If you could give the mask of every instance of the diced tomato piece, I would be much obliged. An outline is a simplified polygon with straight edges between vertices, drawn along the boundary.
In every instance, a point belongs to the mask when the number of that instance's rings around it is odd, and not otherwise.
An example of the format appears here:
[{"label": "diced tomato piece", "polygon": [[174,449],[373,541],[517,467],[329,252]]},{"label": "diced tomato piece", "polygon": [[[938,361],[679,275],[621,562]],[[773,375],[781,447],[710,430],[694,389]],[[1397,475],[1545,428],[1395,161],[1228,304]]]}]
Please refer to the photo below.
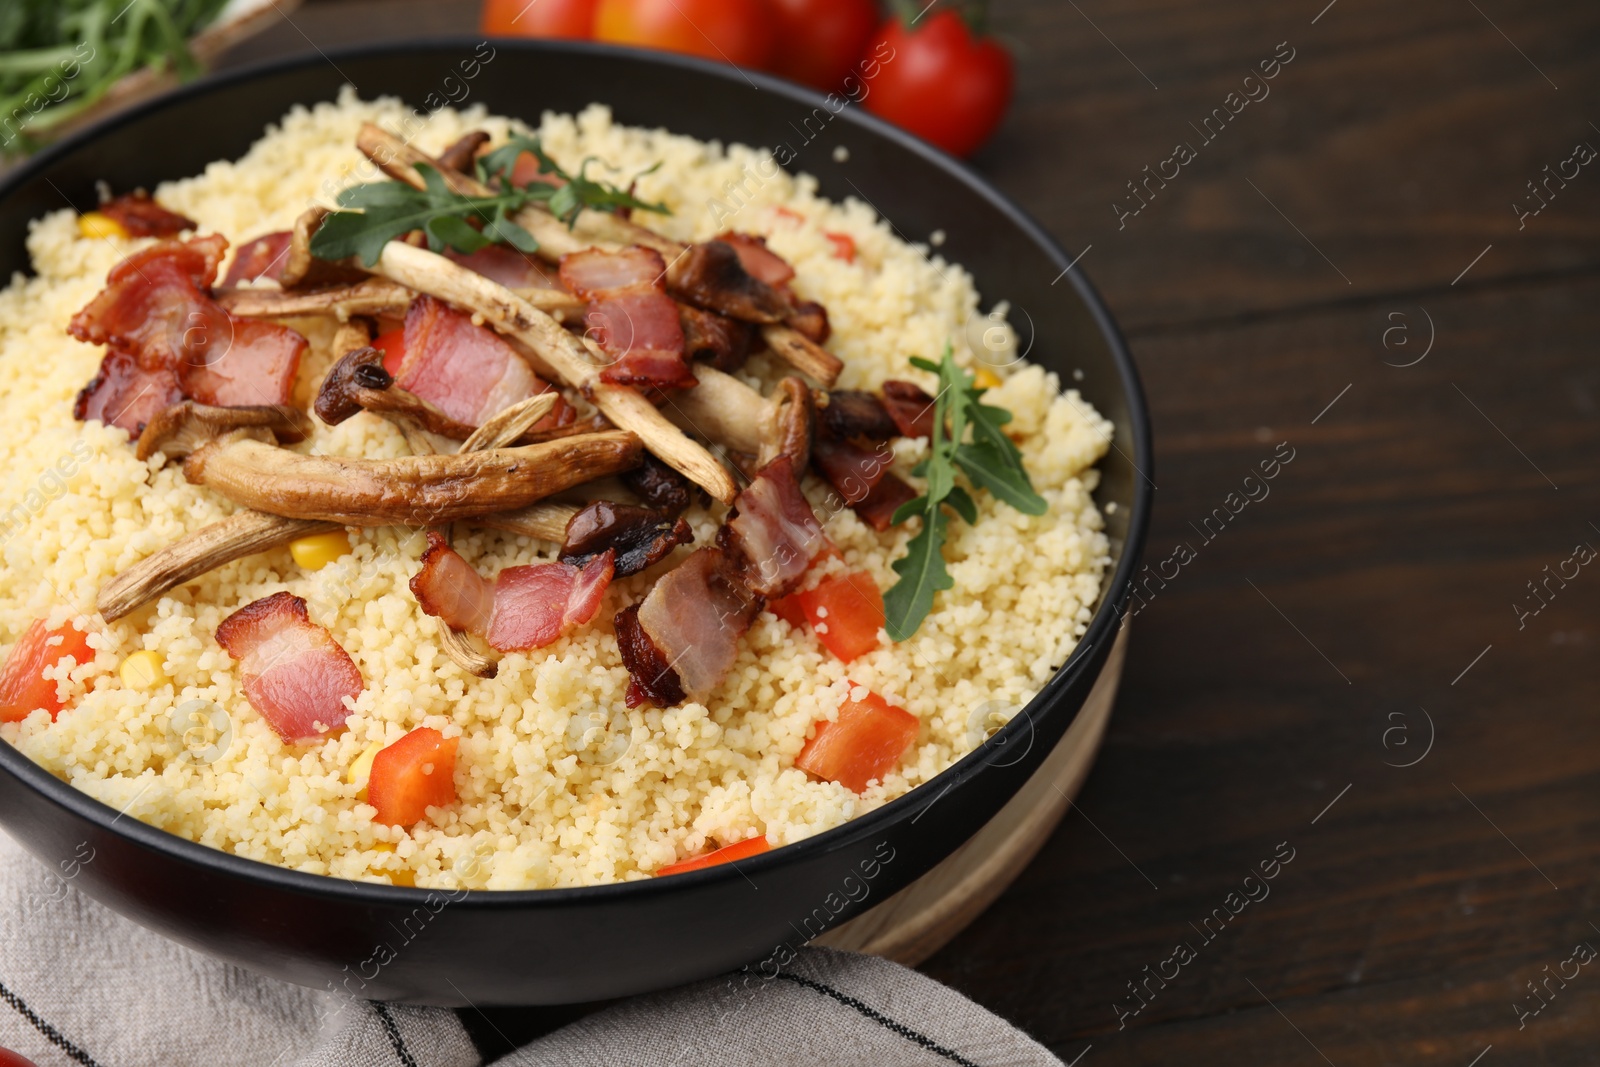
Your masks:
[{"label": "diced tomato piece", "polygon": [[803,748],[796,760],[797,767],[820,778],[838,783],[858,793],[864,792],[869,781],[881,778],[896,767],[917,736],[919,725],[918,718],[871,692],[862,700],[847,699],[841,707],[837,721],[818,721],[814,737]]},{"label": "diced tomato piece", "polygon": [[784,206],[779,206],[773,209],[775,214],[793,223],[797,224],[803,222],[806,217],[802,214]]},{"label": "diced tomato piece", "polygon": [[800,603],[798,593],[774,599],[768,602],[767,607],[773,614],[797,628],[806,624],[807,620],[804,609]]},{"label": "diced tomato piece", "polygon": [[424,819],[428,807],[444,807],[455,802],[458,796],[453,777],[459,738],[446,738],[436,729],[421,726],[376,754],[373,760],[367,788],[369,803],[377,809],[376,821],[393,826],[409,826]]},{"label": "diced tomato piece", "polygon": [[[35,620],[14,648],[0,673],[0,722],[19,722],[37,709],[48,710],[53,721],[64,707],[57,697],[57,682],[43,677],[43,673],[70,655],[79,666],[94,658],[85,635],[69,623],[52,630],[46,628],[43,620]],[[57,638],[62,639],[56,644],[50,643]]]},{"label": "diced tomato piece", "polygon": [[404,328],[400,327],[374,339],[371,345],[384,353],[383,364],[386,371],[392,376],[397,376],[405,357]]},{"label": "diced tomato piece", "polygon": [[657,877],[682,873],[706,868],[728,862],[745,859],[769,851],[771,847],[764,834],[720,848],[715,851],[662,867],[655,872]]},{"label": "diced tomato piece", "polygon": [[823,645],[845,664],[879,646],[878,632],[885,624],[885,610],[881,593],[871,575],[864,571],[826,578],[815,587],[775,601],[770,605],[775,614],[798,626],[797,615],[809,622]]},{"label": "diced tomato piece", "polygon": [[851,264],[855,262],[857,250],[856,245],[852,237],[846,234],[833,232],[827,232],[823,235],[833,244],[833,253],[835,257]]}]

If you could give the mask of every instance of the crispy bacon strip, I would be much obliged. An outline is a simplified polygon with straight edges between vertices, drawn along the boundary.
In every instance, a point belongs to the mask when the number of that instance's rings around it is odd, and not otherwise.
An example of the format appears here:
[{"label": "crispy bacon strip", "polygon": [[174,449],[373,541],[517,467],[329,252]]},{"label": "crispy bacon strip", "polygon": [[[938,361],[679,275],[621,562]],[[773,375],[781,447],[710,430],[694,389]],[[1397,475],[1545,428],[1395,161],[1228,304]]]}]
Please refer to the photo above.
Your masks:
[{"label": "crispy bacon strip", "polygon": [[110,270],[105,288],[69,322],[68,333],[86,343],[113,345],[133,354],[146,369],[175,368],[180,361],[204,363],[210,345],[230,336],[229,316],[202,291],[212,283],[228,242],[219,235],[211,235],[182,242],[160,242],[129,256]]},{"label": "crispy bacon strip", "polygon": [[505,568],[492,583],[482,577],[437,532],[430,532],[421,570],[409,584],[425,613],[442,619],[450,628],[483,637],[490,646],[501,652],[524,651],[545,647],[594,618],[613,577],[614,555],[608,550],[580,567],[563,562]]},{"label": "crispy bacon strip", "polygon": [[778,288],[786,287],[795,277],[795,271],[786,261],[768,249],[765,237],[729,231],[718,236],[715,240],[727,243],[734,249],[745,272],[766,285]]},{"label": "crispy bacon strip", "polygon": [[[404,334],[405,358],[394,381],[403,389],[427,401],[458,422],[475,427],[502,410],[553,387],[535,374],[518,352],[494,331],[472,323],[471,317],[426,294],[415,299],[406,314]],[[538,429],[554,427],[572,421],[572,409],[563,399]]]},{"label": "crispy bacon strip", "polygon": [[740,494],[719,536],[742,566],[746,584],[756,593],[773,598],[787,594],[814,560],[830,545],[796,478],[791,457],[784,454],[766,465]]},{"label": "crispy bacon strip", "polygon": [[307,339],[291,328],[259,320],[238,319],[230,321],[231,342],[224,347],[209,346],[204,363],[184,362],[178,366],[178,379],[185,395],[202,403],[217,406],[284,405],[290,403],[301,359],[308,346]]},{"label": "crispy bacon strip", "polygon": [[647,702],[666,707],[688,698],[702,700],[719,685],[737,658],[740,640],[769,598],[787,594],[828,543],[794,476],[791,457],[783,456],[765,466],[738,497],[716,545],[701,548],[657,581],[643,601],[615,616],[620,655],[632,678],[627,700],[630,707]]},{"label": "crispy bacon strip", "polygon": [[215,639],[240,665],[243,687],[251,704],[288,743],[320,737],[342,726],[350,711],[344,702],[357,698],[364,689],[363,679],[353,660],[326,629],[310,621],[305,600],[284,591],[240,608],[218,626]]},{"label": "crispy bacon strip", "polygon": [[124,429],[133,437],[138,437],[149,422],[171,405],[183,399],[177,373],[169,368],[146,369],[128,352],[113,348],[108,351],[95,378],[77,395],[73,411],[74,418],[80,421],[98,420],[107,425]]},{"label": "crispy bacon strip", "polygon": [[602,382],[660,389],[692,387],[697,381],[685,358],[685,341],[677,306],[665,292],[666,263],[657,251],[635,246],[616,253],[591,249],[561,257],[560,279],[572,292],[591,301],[585,317],[589,335],[613,361],[601,371]]},{"label": "crispy bacon strip", "polygon": [[472,253],[462,253],[447,249],[443,254],[454,262],[509,288],[517,290],[544,289],[555,291],[567,291],[556,272],[548,269],[532,256],[507,245],[492,244]]},{"label": "crispy bacon strip", "polygon": [[811,456],[813,464],[848,504],[854,505],[865,501],[887,472],[894,458],[893,452],[884,443],[871,450],[861,448],[847,441],[822,435],[814,441]]},{"label": "crispy bacon strip", "polygon": [[619,622],[619,648],[637,688],[645,695],[667,696],[674,675],[684,695],[697,700],[705,698],[721,682],[737,658],[740,639],[760,612],[765,600],[746,585],[735,562],[719,547],[702,547],[658,581],[637,608],[638,633],[625,645],[620,636],[627,623]]},{"label": "crispy bacon strip", "polygon": [[853,504],[853,509],[860,518],[878,532],[886,532],[893,524],[893,517],[900,507],[918,497],[917,492],[892,472],[886,472],[865,498]]},{"label": "crispy bacon strip", "polygon": [[913,438],[930,436],[935,412],[935,399],[913,383],[895,380],[884,381],[882,388],[884,407],[896,426],[899,435]]},{"label": "crispy bacon strip", "polygon": [[275,281],[280,281],[288,259],[292,235],[291,231],[276,231],[254,239],[239,247],[222,283],[224,287],[233,287],[242,282],[266,278]]},{"label": "crispy bacon strip", "polygon": [[118,222],[131,237],[169,237],[198,227],[195,222],[160,205],[143,189],[113,198],[99,205],[98,211]]}]

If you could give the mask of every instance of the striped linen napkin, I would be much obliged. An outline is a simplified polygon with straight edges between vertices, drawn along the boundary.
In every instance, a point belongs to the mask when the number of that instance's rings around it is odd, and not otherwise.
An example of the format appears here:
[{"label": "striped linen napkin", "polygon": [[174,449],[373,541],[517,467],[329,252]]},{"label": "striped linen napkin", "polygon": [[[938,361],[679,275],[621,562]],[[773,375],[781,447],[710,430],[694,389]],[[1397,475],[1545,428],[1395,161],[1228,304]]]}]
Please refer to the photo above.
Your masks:
[{"label": "striped linen napkin", "polygon": [[0,980],[0,1050],[11,1050],[39,1067],[184,1067],[474,1067],[491,1062],[502,1067],[688,1067],[810,1063],[894,1067],[955,1064],[988,1067],[1060,1067],[1061,1061],[1017,1029],[939,983],[884,959],[808,948],[774,978],[749,971],[611,1004],[516,1048],[504,1034],[505,1008],[486,1013],[374,1003],[278,982],[190,951],[134,924],[89,899],[0,833]]}]

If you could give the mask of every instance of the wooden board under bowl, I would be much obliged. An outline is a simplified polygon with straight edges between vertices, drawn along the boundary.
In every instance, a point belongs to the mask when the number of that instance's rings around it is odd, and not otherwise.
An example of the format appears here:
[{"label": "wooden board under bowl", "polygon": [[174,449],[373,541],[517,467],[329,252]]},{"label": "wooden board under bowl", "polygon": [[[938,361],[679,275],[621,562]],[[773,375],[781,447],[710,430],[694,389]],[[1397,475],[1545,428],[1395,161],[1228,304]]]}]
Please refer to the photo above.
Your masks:
[{"label": "wooden board under bowl", "polygon": [[1125,658],[1128,629],[1124,625],[1088,699],[1055,749],[1018,793],[983,829],[920,879],[863,914],[818,937],[813,944],[882,956],[913,967],[941,949],[992,904],[1034,858],[1066,813],[1092,766],[1114,705]]}]

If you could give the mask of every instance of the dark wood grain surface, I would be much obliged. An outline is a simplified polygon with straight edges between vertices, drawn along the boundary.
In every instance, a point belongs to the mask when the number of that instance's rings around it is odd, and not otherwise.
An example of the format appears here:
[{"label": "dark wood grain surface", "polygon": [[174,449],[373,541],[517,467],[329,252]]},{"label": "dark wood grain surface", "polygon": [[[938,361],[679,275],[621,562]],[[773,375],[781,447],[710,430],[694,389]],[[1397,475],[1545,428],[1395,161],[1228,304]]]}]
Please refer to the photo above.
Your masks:
[{"label": "dark wood grain surface", "polygon": [[[1153,404],[1158,464],[1151,561],[1186,543],[1196,556],[1139,612],[1122,696],[1101,758],[1075,810],[1017,885],[924,969],[1034,1034],[1072,1064],[1593,1064],[1600,1042],[1600,968],[1566,963],[1581,942],[1600,947],[1595,858],[1600,855],[1600,566],[1564,563],[1581,543],[1600,544],[1600,165],[1588,164],[1525,220],[1512,206],[1581,142],[1600,145],[1600,6],[1569,0],[1334,0],[995,0],[995,20],[1019,48],[1019,101],[978,165],[1077,253],[1129,333]],[[235,52],[230,63],[355,41],[472,29],[476,4],[322,0]],[[1282,45],[1294,57],[1208,142],[1195,128]],[[1294,453],[1269,492],[1223,523],[1205,521],[1283,441]],[[1196,154],[1135,216],[1129,186],[1182,142]],[[1270,883],[1245,877],[1293,850]],[[553,1020],[496,1015],[508,1032]]]}]

